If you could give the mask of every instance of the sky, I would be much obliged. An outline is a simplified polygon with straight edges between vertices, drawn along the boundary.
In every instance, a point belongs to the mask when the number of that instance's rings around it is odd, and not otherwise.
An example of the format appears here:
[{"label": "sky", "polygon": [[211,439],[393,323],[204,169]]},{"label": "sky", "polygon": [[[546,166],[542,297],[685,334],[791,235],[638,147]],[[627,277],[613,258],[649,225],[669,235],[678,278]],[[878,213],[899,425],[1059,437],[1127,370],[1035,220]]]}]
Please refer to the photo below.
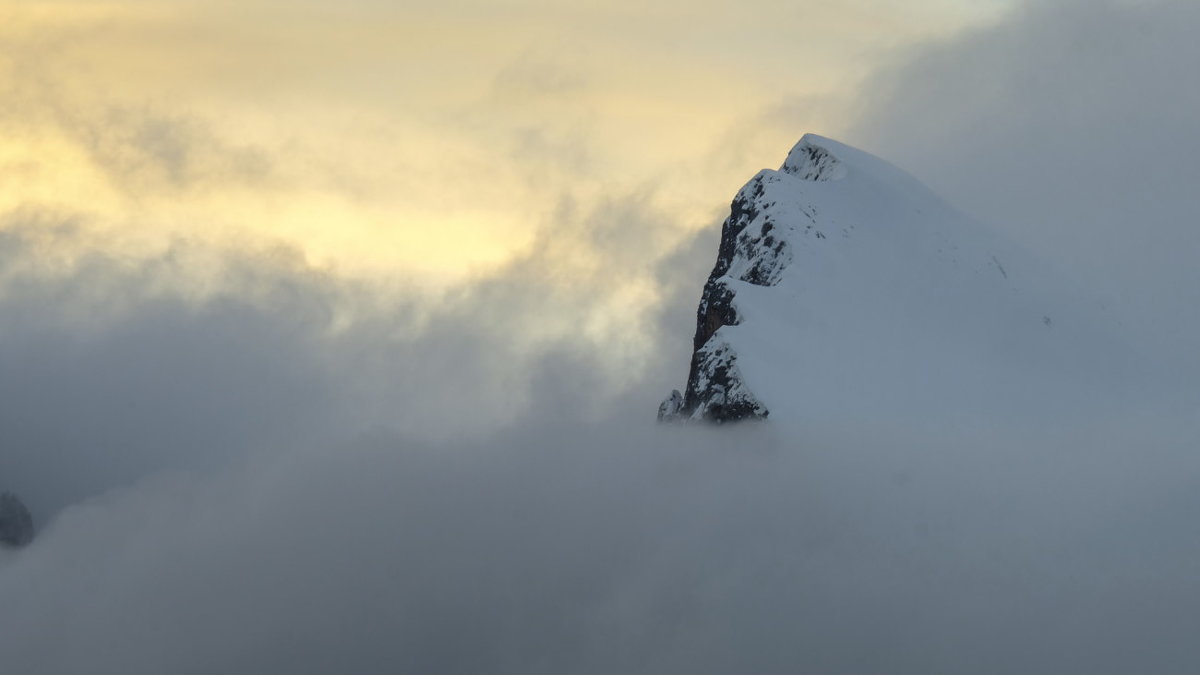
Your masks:
[{"label": "sky", "polygon": [[[0,650],[13,673],[596,672],[1192,672],[1200,597],[1196,584],[1197,375],[1196,157],[1200,11],[1186,1],[605,3],[516,1],[402,4],[394,2],[0,1],[0,377],[0,487],[28,503],[41,532],[30,548],[0,553]],[[685,377],[695,309],[731,196],[758,168],[778,166],[795,140],[810,130],[862,147],[909,170],[957,207],[990,223],[1126,318],[1121,337],[1149,363],[1128,411],[1075,425],[984,419],[945,430],[937,413],[899,426],[807,420],[726,430],[655,428],[657,401]]]},{"label": "sky", "polygon": [[530,245],[538,227],[553,226],[564,200],[584,210],[613,193],[651,192],[655,204],[678,215],[681,229],[693,230],[710,222],[727,193],[798,138],[798,129],[844,129],[836,109],[855,81],[903,46],[951,32],[998,13],[998,2],[860,0],[842,3],[692,3],[457,1],[428,6],[405,2],[250,2],[10,0],[0,10],[6,146],[1,162],[11,186],[3,210],[34,210],[85,224],[93,237],[79,246],[123,256],[153,256],[175,237],[223,246],[292,246],[311,264],[349,276],[400,277],[404,282],[438,286],[503,263]]}]

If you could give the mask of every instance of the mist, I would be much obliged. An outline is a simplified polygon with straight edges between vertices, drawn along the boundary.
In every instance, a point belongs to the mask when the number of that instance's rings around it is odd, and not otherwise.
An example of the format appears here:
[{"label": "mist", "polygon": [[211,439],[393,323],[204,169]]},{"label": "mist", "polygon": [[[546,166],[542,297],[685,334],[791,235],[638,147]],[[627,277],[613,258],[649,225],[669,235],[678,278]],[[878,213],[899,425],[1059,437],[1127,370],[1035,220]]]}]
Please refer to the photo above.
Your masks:
[{"label": "mist", "polygon": [[[950,408],[901,422],[863,410],[860,418],[782,420],[725,428],[657,426],[657,401],[685,377],[696,300],[716,252],[718,222],[693,235],[643,191],[617,191],[583,209],[561,194],[530,247],[515,259],[437,295],[349,281],[313,267],[288,247],[232,250],[181,240],[159,255],[132,261],[98,253],[59,266],[50,252],[80,236],[69,223],[29,210],[0,234],[0,489],[16,491],[35,513],[39,538],[25,550],[0,552],[0,660],[6,673],[324,673],[328,672],[549,673],[835,673],[1192,672],[1199,658],[1200,585],[1192,568],[1200,552],[1196,402],[1193,197],[1195,123],[1178,112],[1197,91],[1165,64],[1191,62],[1197,13],[1182,3],[1060,3],[1020,9],[971,34],[913,52],[869,81],[857,99],[857,129],[847,138],[913,172],[965,210],[989,220],[1126,313],[1126,337],[1147,359],[1127,408],[1055,421],[1034,414],[963,418]],[[1045,401],[1033,390],[1022,404],[1032,413]],[[1097,34],[1120,50],[1093,49]],[[732,195],[713,195],[714,212]]]},{"label": "mist", "polygon": [[1200,144],[1193,110],[1200,99],[1200,85],[1188,74],[1200,66],[1200,48],[1188,37],[1200,22],[1200,9],[1193,3],[1167,0],[1140,2],[1070,0],[1020,4],[1005,21],[908,54],[867,80],[848,134],[864,147],[899,162],[944,197],[1039,253],[1127,315],[1127,327],[1150,351],[1167,352],[1191,374],[1200,366],[1190,345],[1200,336],[1200,279],[1193,257],[1200,248],[1200,230],[1193,225],[1200,201],[1194,188]]}]

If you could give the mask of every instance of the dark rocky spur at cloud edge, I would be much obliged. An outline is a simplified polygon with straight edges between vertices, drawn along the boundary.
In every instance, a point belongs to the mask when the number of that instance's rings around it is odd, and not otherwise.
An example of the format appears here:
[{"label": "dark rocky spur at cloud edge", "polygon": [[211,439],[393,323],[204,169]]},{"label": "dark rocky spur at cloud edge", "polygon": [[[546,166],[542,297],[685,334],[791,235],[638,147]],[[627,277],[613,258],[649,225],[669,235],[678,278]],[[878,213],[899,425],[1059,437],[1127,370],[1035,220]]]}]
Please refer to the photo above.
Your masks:
[{"label": "dark rocky spur at cloud edge", "polygon": [[3,492],[0,496],[0,546],[11,548],[19,548],[27,545],[32,542],[35,533],[31,514],[23,503],[13,493]]}]

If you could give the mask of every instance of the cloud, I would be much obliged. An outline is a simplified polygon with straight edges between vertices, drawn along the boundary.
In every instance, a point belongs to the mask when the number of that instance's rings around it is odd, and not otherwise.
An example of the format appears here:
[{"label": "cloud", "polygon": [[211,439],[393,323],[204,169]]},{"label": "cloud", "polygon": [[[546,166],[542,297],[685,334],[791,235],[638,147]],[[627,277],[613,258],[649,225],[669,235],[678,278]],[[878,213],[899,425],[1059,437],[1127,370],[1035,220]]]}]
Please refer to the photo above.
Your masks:
[{"label": "cloud", "polygon": [[[28,549],[0,566],[0,591],[7,601],[0,636],[8,662],[24,673],[63,672],[86,666],[91,672],[370,672],[381,669],[450,672],[728,672],[732,670],[921,673],[976,665],[981,672],[1011,672],[1042,666],[1062,672],[1121,671],[1147,663],[1166,673],[1194,661],[1196,647],[1185,627],[1194,623],[1196,590],[1184,562],[1196,554],[1193,482],[1198,467],[1186,444],[1139,432],[1097,433],[1090,445],[975,438],[951,439],[809,426],[802,445],[783,443],[765,425],[731,431],[656,429],[644,424],[562,425],[544,421],[493,435],[484,442],[432,445],[388,437],[314,453],[272,452],[212,477],[163,477],[68,510]],[[1140,447],[1136,462],[1127,455],[1128,441]]]},{"label": "cloud", "polygon": [[[43,521],[70,504],[165,470],[209,470],[237,460],[259,447],[325,445],[371,428],[402,429],[415,439],[485,434],[526,416],[595,419],[620,406],[652,413],[661,387],[686,367],[690,312],[703,264],[681,265],[672,243],[682,236],[672,218],[656,209],[649,194],[639,192],[588,209],[565,198],[527,252],[500,268],[438,295],[341,278],[310,267],[299,252],[283,246],[227,248],[178,238],[156,256],[129,259],[89,247],[89,230],[68,214],[28,210],[12,214],[0,234],[0,337],[0,419],[9,431],[6,451],[0,454],[0,472]],[[671,305],[670,319],[661,320],[658,307]],[[83,255],[52,255],[69,249]]]},{"label": "cloud", "polygon": [[63,126],[78,139],[81,145],[119,191],[135,194],[151,191],[176,194],[217,182],[234,182],[265,187],[271,172],[271,164],[265,150],[251,146],[237,146],[221,140],[206,121],[145,109],[115,107],[103,112],[93,110],[75,120],[65,121]]},{"label": "cloud", "polygon": [[[152,264],[132,265],[98,255],[78,261],[69,269],[9,270],[0,301],[3,343],[0,353],[0,419],[7,432],[0,472],[43,520],[66,505],[164,469],[212,469],[261,445],[329,436],[322,430],[339,416],[331,385],[313,355],[314,344],[330,322],[331,296],[319,277],[290,270],[286,262],[264,254],[248,260],[223,259],[224,281],[240,291],[218,293],[199,302],[177,292],[190,255],[170,252]],[[7,229],[3,235],[5,261],[38,257],[35,239]],[[35,225],[42,241],[55,239]]]},{"label": "cloud", "polygon": [[[1147,664],[1164,673],[1195,661],[1196,591],[1188,563],[1196,554],[1194,423],[1149,408],[1087,427],[960,423],[952,433],[939,417],[886,428],[868,418],[851,426],[819,420],[717,429],[655,427],[656,398],[683,373],[694,304],[715,244],[710,231],[674,247],[656,240],[656,212],[634,197],[576,214],[567,205],[524,258],[433,305],[345,286],[284,253],[215,251],[218,267],[207,296],[182,297],[173,280],[194,250],[135,266],[101,257],[64,273],[10,277],[0,304],[0,398],[7,445],[0,474],[39,505],[42,533],[32,547],[0,557],[0,653],[20,673],[375,672],[610,673],[952,671],[1125,672]],[[657,280],[669,311],[634,311],[610,329],[592,327],[600,308],[638,277]],[[112,320],[78,319],[79,296],[127,303]],[[623,331],[670,339],[629,360]],[[18,259],[30,243],[9,235],[4,249]]]},{"label": "cloud", "polygon": [[914,171],[950,200],[990,220],[1115,302],[1157,347],[1181,354],[1200,332],[1196,291],[1200,284],[1191,256],[1200,246],[1200,231],[1191,224],[1200,204],[1195,189],[1200,151],[1200,129],[1191,111],[1200,101],[1200,84],[1184,74],[1200,68],[1200,49],[1190,37],[1200,23],[1200,10],[1192,3],[1172,1],[1131,3],[1064,1],[1026,4],[999,23],[915,51],[893,68],[882,70],[867,85],[853,139]]}]

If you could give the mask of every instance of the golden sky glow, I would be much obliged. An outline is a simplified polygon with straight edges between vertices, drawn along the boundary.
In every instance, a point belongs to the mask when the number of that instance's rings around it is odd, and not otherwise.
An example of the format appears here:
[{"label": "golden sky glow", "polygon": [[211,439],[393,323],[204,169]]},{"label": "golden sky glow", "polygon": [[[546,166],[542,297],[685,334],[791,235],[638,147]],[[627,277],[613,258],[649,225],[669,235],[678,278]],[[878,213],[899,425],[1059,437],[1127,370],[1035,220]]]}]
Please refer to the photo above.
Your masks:
[{"label": "golden sky glow", "polygon": [[903,46],[951,33],[1000,11],[1003,2],[935,0],[692,2],[502,0],[438,3],[437,7],[373,0],[332,3],[309,0],[41,0],[0,3],[0,159],[2,223],[69,221],[91,233],[80,245],[135,257],[178,238],[239,246],[295,245],[311,263],[348,275],[408,277],[436,285],[504,261],[530,244],[539,228],[555,227],[556,219],[622,194],[642,194],[681,231],[709,224],[740,183],[762,166],[775,163],[805,130],[837,135],[857,80]]}]

